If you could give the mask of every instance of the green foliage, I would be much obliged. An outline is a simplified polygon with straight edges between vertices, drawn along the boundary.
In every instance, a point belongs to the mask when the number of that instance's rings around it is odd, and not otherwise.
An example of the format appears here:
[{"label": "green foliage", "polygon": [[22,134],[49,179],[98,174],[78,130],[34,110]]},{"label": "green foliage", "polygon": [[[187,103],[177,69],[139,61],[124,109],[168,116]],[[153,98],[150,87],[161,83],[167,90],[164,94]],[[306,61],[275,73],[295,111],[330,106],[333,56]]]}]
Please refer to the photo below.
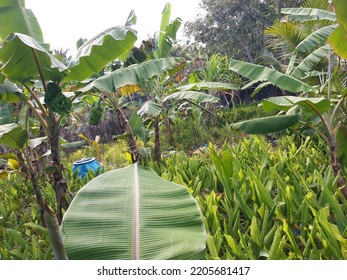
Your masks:
[{"label": "green foliage", "polygon": [[82,81],[101,71],[107,64],[117,59],[123,60],[127,58],[137,38],[136,32],[131,28],[124,26],[115,26],[117,27],[112,27],[105,30],[96,35],[83,44],[72,57],[68,60],[68,67],[71,72],[68,77],[65,78],[65,81],[70,81],[74,82],[78,81]]},{"label": "green foliage", "polygon": [[5,124],[0,126],[0,144],[4,144],[11,148],[16,149],[20,149],[24,147],[28,140],[28,135],[27,131],[17,124],[16,123],[13,123],[9,124]]},{"label": "green foliage", "polygon": [[300,119],[300,114],[294,114],[292,115],[285,115],[271,116],[262,118],[258,118],[254,120],[248,120],[236,123],[231,125],[233,128],[238,129],[246,133],[251,134],[265,134],[269,133],[278,132],[288,128],[296,124]]},{"label": "green foliage", "polygon": [[[169,70],[180,71],[183,65],[182,60],[170,58],[158,59],[115,71],[95,80],[81,91],[87,91],[97,88],[107,96],[132,93],[147,88],[154,98],[140,109],[144,116],[162,116],[163,145],[168,151],[159,164],[146,159],[142,164],[149,165],[164,178],[186,186],[199,204],[207,231],[207,248],[206,259],[347,259],[347,195],[342,181],[346,165],[346,83],[344,70],[335,70],[331,80],[325,70],[327,55],[334,60],[326,40],[329,35],[329,43],[340,56],[345,57],[346,17],[343,1],[333,1],[339,25],[335,32],[335,14],[325,10],[329,8],[325,0],[306,0],[304,8],[284,10],[287,22],[277,23],[267,32],[283,42],[273,40],[271,45],[283,54],[277,62],[276,69],[234,60],[230,64],[231,70],[246,77],[254,82],[268,80],[258,88],[272,83],[290,92],[324,92],[327,83],[329,98],[294,97],[290,96],[268,99],[261,104],[265,110],[284,110],[289,114],[274,117],[255,106],[242,106],[220,111],[211,106],[196,104],[192,101],[215,101],[214,97],[201,92],[192,92],[184,90],[209,90],[209,94],[238,90],[239,86],[219,82],[238,82],[237,74],[230,72],[227,56],[212,55],[202,70],[193,72],[190,77],[191,84],[175,93],[166,80],[152,79]],[[129,27],[134,21],[134,14],[129,17],[127,27],[117,27],[109,29],[86,42],[77,54],[70,59],[68,68],[46,51],[40,31],[30,10],[26,10],[15,1],[8,1],[10,9],[3,9],[0,21],[6,19],[0,33],[22,32],[28,35],[14,33],[5,40],[0,50],[1,69],[0,80],[0,120],[3,124],[0,130],[0,142],[13,149],[33,152],[21,163],[16,161],[16,170],[25,167],[22,163],[40,171],[35,175],[44,199],[55,211],[58,207],[54,189],[43,173],[40,148],[43,138],[33,139],[27,148],[29,134],[35,133],[23,116],[29,114],[28,107],[23,106],[21,112],[12,111],[8,103],[26,102],[41,124],[34,130],[44,129],[48,137],[57,136],[61,116],[51,115],[50,111],[66,115],[71,110],[71,101],[65,97],[57,83],[49,82],[45,95],[46,108],[40,101],[40,94],[32,89],[31,80],[40,78],[43,86],[49,81],[83,81],[116,57],[125,59],[137,36]],[[52,259],[53,255],[46,229],[39,225],[41,221],[40,212],[26,171],[14,172],[0,180],[0,259]],[[201,4],[210,9],[205,18],[213,17],[213,22],[196,21],[196,27],[203,26],[206,46],[251,61],[263,45],[262,31],[275,17],[273,1],[252,1],[251,8],[240,1],[206,1]],[[90,172],[84,180],[70,173],[73,162],[84,157],[97,157],[105,171],[127,166],[129,162],[127,143],[120,139],[117,143],[101,144],[97,139],[89,146],[66,155],[62,170],[69,184],[65,199],[70,203],[74,194],[99,173]],[[299,110],[302,117],[297,125],[305,133],[315,129],[322,137],[302,139],[299,135],[277,137],[270,142],[260,137],[246,137],[232,129],[229,124],[237,122],[247,133],[255,129],[273,131],[275,121],[277,130],[297,123]],[[154,55],[161,57],[169,56],[180,22],[178,18],[170,24],[170,5],[163,10],[160,32],[155,39]],[[142,128],[149,123],[149,119],[141,120],[135,112],[130,121],[135,135],[147,145],[151,140],[151,131]],[[11,12],[26,12],[21,16],[29,21],[24,24],[16,20],[21,29],[9,31],[8,19]],[[11,165],[11,159],[22,160],[7,150],[1,161],[1,167]],[[102,113],[99,102],[91,113],[91,123],[97,123]],[[117,97],[108,99],[116,109],[120,106]],[[22,83],[23,91],[4,78]],[[169,93],[170,102],[165,102],[160,98]],[[7,123],[16,121],[16,117],[23,127]],[[258,123],[245,121],[257,117]],[[55,167],[44,169],[49,174]],[[57,146],[51,153],[58,155]],[[31,97],[32,102],[28,102],[27,95]]]},{"label": "green foliage", "polygon": [[319,147],[308,139],[298,148],[290,137],[281,138],[276,147],[272,146],[262,138],[252,137],[232,146],[224,146],[220,151],[211,146],[207,149],[211,159],[202,156],[188,158],[181,154],[170,155],[165,165],[157,170],[163,177],[186,185],[196,197],[203,212],[206,227],[209,229],[207,243],[209,251],[207,259],[346,259],[346,231],[347,225],[346,206],[340,202],[341,192],[336,187],[336,179],[328,165],[329,160]]},{"label": "green foliage", "polygon": [[230,143],[240,140],[241,134],[228,126],[229,124],[249,119],[253,117],[265,117],[275,114],[272,112],[267,112],[263,110],[256,104],[252,104],[232,107],[232,109],[216,108],[213,109],[216,115],[217,116],[212,116],[193,106],[190,106],[186,103],[181,105],[179,112],[174,110],[169,113],[170,130],[170,134],[166,126],[161,126],[161,138],[164,149],[169,150],[173,149],[190,153],[199,147],[205,145],[210,142],[221,145],[225,142]]},{"label": "green foliage", "polygon": [[271,25],[277,16],[275,7],[269,3],[264,3],[269,1],[263,1],[255,0],[249,1],[247,6],[242,0],[224,1],[217,1],[206,0],[201,2],[201,6],[204,11],[196,20],[186,23],[185,27],[185,31],[188,36],[193,37],[196,42],[200,42],[205,44],[207,50],[213,53],[219,53],[225,55],[229,55],[238,59],[243,59],[249,61],[254,61],[257,52],[263,48],[263,30],[267,27]]},{"label": "green foliage", "polygon": [[234,60],[230,60],[230,69],[235,72],[247,78],[254,83],[261,81],[269,81],[274,85],[284,90],[294,93],[302,93],[300,92],[309,93],[318,93],[318,90],[311,86],[297,79],[285,74],[271,68],[260,65]]},{"label": "green foliage", "polygon": [[267,112],[261,109],[257,103],[253,103],[246,105],[236,106],[231,109],[223,109],[217,112],[220,117],[220,119],[230,124],[233,123],[246,120],[253,118],[257,118],[270,116],[274,114],[274,112]]},{"label": "green foliage", "polygon": [[[99,161],[106,171],[123,167],[127,165],[126,157],[124,155],[127,150],[127,144],[125,140],[119,140],[115,143],[111,143],[99,144],[99,154],[101,155]],[[68,170],[72,170],[73,162],[74,162],[83,158],[96,157],[95,150],[92,146],[84,146],[83,149],[79,149],[73,152],[68,153],[64,155],[65,160],[64,161],[65,166]]]},{"label": "green foliage", "polygon": [[0,260],[6,259],[15,260],[29,259],[32,260],[42,260],[53,259],[53,254],[46,228],[40,226],[41,220],[39,209],[29,182],[20,175],[13,174],[6,180],[0,180]]},{"label": "green foliage", "polygon": [[[327,0],[314,0],[312,1],[305,1],[303,7],[282,9],[281,11],[284,16],[281,21],[278,21],[272,26],[265,31],[268,47],[272,53],[271,59],[268,64],[272,64],[272,60],[276,66],[276,69],[281,70],[298,79],[305,79],[308,83],[308,76],[310,82],[316,84],[320,82],[317,76],[326,74],[327,56],[331,55],[327,40],[328,36],[337,28],[335,12],[329,11],[330,7]],[[261,60],[266,61],[266,59]]]}]

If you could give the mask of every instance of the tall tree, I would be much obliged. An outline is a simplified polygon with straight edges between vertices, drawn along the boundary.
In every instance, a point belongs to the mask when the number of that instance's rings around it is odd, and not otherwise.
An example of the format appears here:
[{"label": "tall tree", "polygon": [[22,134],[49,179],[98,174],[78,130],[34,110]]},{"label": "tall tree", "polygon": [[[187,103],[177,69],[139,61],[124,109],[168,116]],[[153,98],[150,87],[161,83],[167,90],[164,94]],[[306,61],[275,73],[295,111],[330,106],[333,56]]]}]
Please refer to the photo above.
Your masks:
[{"label": "tall tree", "polygon": [[[258,0],[250,0],[246,2],[242,0],[220,0],[216,1],[208,0],[202,0],[200,6],[203,12],[194,21],[190,21],[185,24],[185,33],[188,37],[192,37],[197,43],[202,43],[207,50],[214,53],[218,53],[231,56],[238,59],[254,62],[257,54],[264,47],[264,40],[263,31],[272,24],[278,16],[278,8],[283,5],[282,1],[274,0],[268,0],[264,1]],[[299,4],[300,0],[293,0],[294,4]]]}]

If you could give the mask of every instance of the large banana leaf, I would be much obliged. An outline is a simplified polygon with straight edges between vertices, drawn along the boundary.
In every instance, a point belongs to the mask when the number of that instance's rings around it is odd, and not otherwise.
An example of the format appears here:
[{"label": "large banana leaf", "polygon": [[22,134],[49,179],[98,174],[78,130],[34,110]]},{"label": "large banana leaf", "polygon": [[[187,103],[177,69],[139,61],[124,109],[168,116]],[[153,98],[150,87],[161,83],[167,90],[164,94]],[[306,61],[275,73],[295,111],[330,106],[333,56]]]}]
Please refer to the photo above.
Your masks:
[{"label": "large banana leaf", "polygon": [[164,8],[162,14],[161,22],[160,27],[159,34],[157,34],[156,47],[156,51],[155,49],[154,53],[157,58],[162,58],[167,56],[172,48],[172,44],[171,40],[176,38],[177,31],[178,31],[181,25],[182,21],[180,18],[177,18],[171,22],[170,23],[171,13],[171,4],[167,3]]},{"label": "large banana leaf", "polygon": [[306,21],[319,20],[323,20],[336,21],[336,15],[332,12],[320,9],[312,8],[282,8],[280,13],[287,15],[285,19],[289,21]]},{"label": "large banana leaf", "polygon": [[178,91],[180,92],[176,92],[169,95],[164,98],[163,101],[164,102],[170,99],[179,100],[190,100],[198,102],[198,103],[209,102],[215,103],[219,101],[219,98],[216,97],[212,95],[200,92],[192,91]]},{"label": "large banana leaf", "polygon": [[131,115],[129,119],[129,123],[132,129],[134,136],[138,137],[140,139],[145,143],[148,143],[150,139],[150,135],[149,130],[147,130],[144,126],[142,118],[138,115],[136,111],[134,111]]},{"label": "large banana leaf", "polygon": [[25,82],[31,79],[35,79],[39,78],[39,72],[38,67],[40,68],[45,80],[60,80],[69,73],[69,72],[65,65],[58,61],[54,56],[49,53],[36,41],[28,35],[17,33],[13,33],[5,41],[0,51],[0,60],[3,64],[1,71],[9,80],[14,81]]},{"label": "large banana leaf", "polygon": [[71,58],[68,64],[68,67],[71,72],[69,76],[65,78],[65,80],[74,81],[82,81],[88,78],[95,73],[97,73],[103,69],[108,63],[116,59],[124,60],[128,55],[137,39],[136,32],[130,28],[121,26],[122,27],[113,27],[106,30],[93,37],[93,38],[84,43]]},{"label": "large banana leaf", "polygon": [[129,67],[116,70],[101,77],[95,80],[85,87],[80,90],[84,92],[94,89],[101,91],[108,92],[115,92],[116,90],[126,86],[135,85],[144,86],[147,81],[153,77],[162,75],[166,71],[171,70],[169,69],[179,68],[182,62],[182,59],[170,57],[171,58],[164,58],[151,60],[140,64],[133,65]]},{"label": "large banana leaf", "polygon": [[346,1],[344,0],[334,0],[332,1],[335,9],[337,20],[341,27],[347,32],[347,16]]},{"label": "large banana leaf", "polygon": [[280,97],[273,97],[262,101],[261,105],[265,111],[270,111],[276,109],[278,110],[287,111],[293,107],[298,105],[307,113],[315,113],[319,112],[321,114],[329,110],[330,108],[330,101],[326,98],[322,97],[318,98],[311,98],[291,96],[282,96]]},{"label": "large banana leaf", "polygon": [[97,177],[91,181],[80,190],[67,211],[64,217],[61,230],[69,259],[145,259],[149,260],[160,259],[195,259],[204,257],[206,235],[201,213],[196,202],[185,187],[166,181],[150,170],[134,164],[125,168],[111,171]]},{"label": "large banana leaf", "polygon": [[17,149],[23,148],[26,143],[27,143],[28,139],[28,134],[26,130],[14,123],[10,124],[8,124],[0,125],[0,144],[4,144],[10,148]]},{"label": "large banana leaf", "polygon": [[0,1],[0,42],[2,37],[4,39],[9,35],[16,32],[21,33],[28,35],[33,38],[40,43],[44,42],[41,28],[34,14],[31,10],[24,7],[24,0],[7,0],[5,1]]},{"label": "large banana leaf", "polygon": [[344,59],[347,59],[347,33],[340,25],[330,36],[328,39],[329,44],[331,45],[337,55]]},{"label": "large banana leaf", "polygon": [[242,131],[249,134],[265,134],[269,133],[278,132],[288,128],[299,122],[301,115],[295,114],[293,115],[282,115],[266,117],[248,120],[232,124],[231,127]]},{"label": "large banana leaf", "polygon": [[127,27],[130,27],[136,24],[137,20],[137,18],[135,14],[134,10],[131,10],[125,23],[126,28]]},{"label": "large banana leaf", "polygon": [[276,86],[280,88],[294,93],[303,92],[311,92],[318,93],[318,90],[311,86],[303,82],[288,75],[283,74],[276,70],[263,66],[235,60],[231,60],[230,65],[230,70],[231,70],[247,78],[252,81],[269,81]]},{"label": "large banana leaf", "polygon": [[0,103],[0,125],[11,123],[15,122],[14,121],[12,115],[12,110],[9,104],[5,101]]},{"label": "large banana leaf", "polygon": [[311,53],[301,61],[299,65],[294,69],[291,75],[295,78],[299,79],[303,78],[309,74],[314,68],[317,65],[325,58],[329,55],[329,45],[324,45]]},{"label": "large banana leaf", "polygon": [[328,40],[330,44],[334,50],[338,55],[344,59],[347,59],[347,16],[346,1],[344,0],[333,0],[334,7],[336,12],[337,20],[340,26],[331,34]]},{"label": "large banana leaf", "polygon": [[331,46],[334,50],[336,54],[337,54],[344,59],[347,59],[347,41],[346,36],[347,38],[347,31],[346,33],[340,25],[330,36],[328,39],[328,41]]},{"label": "large banana leaf", "polygon": [[18,88],[16,84],[9,82],[6,78],[2,84],[0,84],[0,101],[5,101],[11,103],[20,101],[20,99],[16,93],[20,94],[22,90],[19,88]]},{"label": "large banana leaf", "polygon": [[296,48],[298,51],[303,52],[308,52],[316,48],[326,42],[329,36],[335,31],[338,26],[338,25],[334,24],[334,25],[327,26],[319,29],[314,32],[305,38],[304,40],[300,42]]},{"label": "large banana leaf", "polygon": [[240,86],[236,84],[229,83],[215,82],[198,82],[200,83],[195,83],[186,85],[179,87],[178,88],[179,91],[201,90],[240,90]]},{"label": "large banana leaf", "polygon": [[149,116],[154,117],[159,116],[163,109],[162,105],[152,101],[147,101],[138,109],[137,114],[140,116]]}]

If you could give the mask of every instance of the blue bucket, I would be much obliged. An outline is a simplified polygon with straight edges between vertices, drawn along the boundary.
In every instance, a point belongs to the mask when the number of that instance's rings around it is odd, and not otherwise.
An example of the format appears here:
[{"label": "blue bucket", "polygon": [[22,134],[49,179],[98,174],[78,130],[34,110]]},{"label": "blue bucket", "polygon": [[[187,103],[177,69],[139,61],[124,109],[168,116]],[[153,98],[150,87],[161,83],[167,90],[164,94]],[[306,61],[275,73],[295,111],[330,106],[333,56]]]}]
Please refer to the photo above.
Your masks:
[{"label": "blue bucket", "polygon": [[88,173],[89,169],[90,170],[93,172],[101,171],[103,169],[102,168],[98,161],[94,158],[83,158],[79,160],[78,160],[73,163],[73,167],[72,170],[74,174],[76,171],[81,178],[85,178]]}]

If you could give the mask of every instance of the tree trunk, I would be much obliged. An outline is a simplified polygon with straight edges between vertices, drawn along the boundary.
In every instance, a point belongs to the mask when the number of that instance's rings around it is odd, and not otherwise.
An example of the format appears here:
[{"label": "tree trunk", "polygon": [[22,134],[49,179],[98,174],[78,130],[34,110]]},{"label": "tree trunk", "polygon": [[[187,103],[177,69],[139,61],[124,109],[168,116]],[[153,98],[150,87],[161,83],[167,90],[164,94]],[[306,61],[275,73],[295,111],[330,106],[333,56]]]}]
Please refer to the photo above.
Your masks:
[{"label": "tree trunk", "polygon": [[120,109],[116,109],[116,111],[118,119],[123,131],[128,135],[127,140],[130,151],[132,157],[132,161],[133,163],[142,161],[141,160],[141,156],[138,150],[138,149],[134,136],[133,132],[128,119],[122,110],[119,108]]},{"label": "tree trunk", "polygon": [[161,158],[161,149],[160,138],[159,121],[159,117],[156,117],[154,122],[155,130],[155,138],[154,155],[154,160],[157,162],[159,162]]},{"label": "tree trunk", "polygon": [[67,210],[69,205],[65,197],[68,189],[67,181],[64,177],[63,170],[63,166],[61,162],[59,151],[59,132],[60,128],[59,123],[54,121],[54,125],[50,126],[51,130],[51,136],[49,140],[51,151],[51,166],[54,167],[53,178],[53,187],[55,191],[57,204],[57,219],[60,225],[63,217],[63,209]]}]

